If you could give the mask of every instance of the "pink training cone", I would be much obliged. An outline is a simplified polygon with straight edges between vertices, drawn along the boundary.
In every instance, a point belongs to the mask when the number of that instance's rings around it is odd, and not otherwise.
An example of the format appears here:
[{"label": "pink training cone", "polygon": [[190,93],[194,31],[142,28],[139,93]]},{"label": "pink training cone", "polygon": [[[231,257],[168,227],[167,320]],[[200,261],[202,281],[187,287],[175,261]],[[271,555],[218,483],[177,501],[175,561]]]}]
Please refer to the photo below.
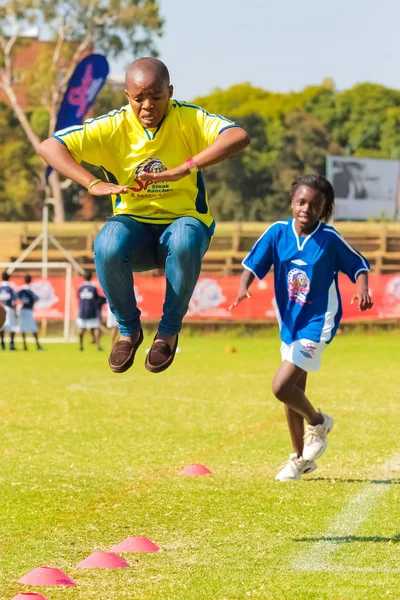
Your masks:
[{"label": "pink training cone", "polygon": [[77,567],[84,568],[114,569],[130,567],[129,565],[124,559],[113,552],[94,552],[93,554],[79,563]]},{"label": "pink training cone", "polygon": [[212,473],[208,468],[203,465],[199,464],[192,464],[194,465],[189,465],[187,466],[182,470],[180,474],[182,475],[191,476],[202,476],[212,474]]},{"label": "pink training cone", "polygon": [[38,593],[34,592],[21,592],[11,600],[47,600],[44,596]]},{"label": "pink training cone", "polygon": [[160,550],[159,546],[146,537],[141,536],[137,537],[129,537],[117,545],[113,546],[110,550],[117,552],[157,552]]},{"label": "pink training cone", "polygon": [[76,586],[76,583],[67,575],[57,568],[43,566],[35,569],[20,579],[18,583],[29,585],[42,586]]}]

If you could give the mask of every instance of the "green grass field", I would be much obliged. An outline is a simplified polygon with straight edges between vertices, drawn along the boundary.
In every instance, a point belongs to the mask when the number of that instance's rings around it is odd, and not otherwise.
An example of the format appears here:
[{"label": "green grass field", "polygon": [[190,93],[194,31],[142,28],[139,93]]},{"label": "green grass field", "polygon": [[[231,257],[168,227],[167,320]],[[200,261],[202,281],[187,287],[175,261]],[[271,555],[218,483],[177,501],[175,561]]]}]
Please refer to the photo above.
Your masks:
[{"label": "green grass field", "polygon": [[[288,456],[290,448],[282,407],[272,396],[269,383],[279,362],[279,341],[275,333],[258,337],[236,338],[221,334],[202,337],[181,336],[180,351],[171,370],[156,376],[144,370],[144,350],[152,338],[148,334],[132,369],[124,375],[113,375],[107,365],[108,350],[101,354],[88,344],[85,353],[79,353],[76,346],[48,345],[46,352],[2,352],[0,506],[0,599],[8,600],[21,591],[39,591],[50,600],[194,599],[353,599],[400,598],[400,470],[399,333],[355,334],[339,336],[324,355],[322,371],[310,377],[309,394],[315,405],[333,416],[336,423],[318,470],[298,483],[276,483],[275,470]],[[80,570],[75,565],[96,550],[107,550],[128,536],[145,535],[161,546],[162,553],[124,555],[132,568],[113,570]],[[77,581],[77,588],[35,588],[18,585],[18,579],[39,565],[58,566]],[[179,476],[180,469],[193,462],[203,463],[213,471],[213,476],[195,478]],[[226,346],[235,346],[237,353],[225,353]]]}]

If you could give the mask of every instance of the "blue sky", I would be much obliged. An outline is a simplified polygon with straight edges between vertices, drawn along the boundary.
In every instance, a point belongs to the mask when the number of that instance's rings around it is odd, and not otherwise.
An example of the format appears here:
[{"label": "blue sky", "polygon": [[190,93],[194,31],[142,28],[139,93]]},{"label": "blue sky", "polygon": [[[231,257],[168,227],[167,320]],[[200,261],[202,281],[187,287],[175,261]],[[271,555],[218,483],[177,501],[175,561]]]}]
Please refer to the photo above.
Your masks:
[{"label": "blue sky", "polygon": [[[169,68],[176,98],[189,100],[199,95],[206,95],[215,87],[226,88],[233,84],[248,81],[255,85],[274,91],[298,90],[309,84],[318,84],[327,76],[334,80],[338,89],[345,89],[361,81],[375,82],[400,89],[400,59],[400,0],[382,0],[370,2],[366,0],[246,0],[160,0],[161,13],[165,20],[165,34],[157,43],[161,57]],[[125,62],[121,60],[111,68],[114,75],[124,72]]]}]

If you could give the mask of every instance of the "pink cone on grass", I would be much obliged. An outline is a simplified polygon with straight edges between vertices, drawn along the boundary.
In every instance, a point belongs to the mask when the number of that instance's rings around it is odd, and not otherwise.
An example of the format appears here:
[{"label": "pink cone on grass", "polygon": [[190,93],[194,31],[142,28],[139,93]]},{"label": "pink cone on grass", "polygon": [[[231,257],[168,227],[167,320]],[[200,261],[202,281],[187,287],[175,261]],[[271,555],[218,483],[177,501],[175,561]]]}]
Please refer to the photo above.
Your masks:
[{"label": "pink cone on grass", "polygon": [[180,474],[182,475],[191,476],[202,476],[212,474],[212,473],[208,468],[203,465],[199,464],[193,464],[187,466],[182,470]]},{"label": "pink cone on grass", "polygon": [[142,536],[137,537],[129,537],[120,543],[112,547],[111,550],[115,552],[157,552],[161,549],[156,544],[146,537]]},{"label": "pink cone on grass", "polygon": [[11,600],[47,600],[44,596],[38,593],[34,592],[21,592]]},{"label": "pink cone on grass", "polygon": [[129,567],[129,564],[121,557],[113,552],[95,552],[79,563],[78,562],[78,567],[83,568],[114,569],[123,568]]},{"label": "pink cone on grass", "polygon": [[28,585],[43,586],[76,586],[76,583],[67,575],[59,569],[53,567],[43,566],[35,569],[20,579],[19,583]]}]

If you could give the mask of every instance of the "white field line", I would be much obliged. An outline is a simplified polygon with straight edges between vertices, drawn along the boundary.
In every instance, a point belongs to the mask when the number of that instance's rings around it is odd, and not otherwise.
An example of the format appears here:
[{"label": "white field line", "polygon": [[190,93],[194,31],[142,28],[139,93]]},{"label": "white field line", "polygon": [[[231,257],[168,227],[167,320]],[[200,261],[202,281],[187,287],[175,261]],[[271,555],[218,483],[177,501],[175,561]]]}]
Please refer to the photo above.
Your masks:
[{"label": "white field line", "polygon": [[96,394],[108,396],[116,396],[121,397],[121,391],[117,391],[109,390],[104,388],[98,388],[88,385],[88,386],[77,383],[73,383],[68,386],[68,391],[75,392],[89,392],[93,394]]},{"label": "white field line", "polygon": [[[333,524],[321,537],[321,541],[316,542],[311,548],[299,554],[292,564],[292,568],[309,571],[322,571],[329,570],[371,572],[399,572],[400,570],[394,569],[379,568],[373,569],[365,568],[329,566],[329,561],[333,554],[341,548],[342,544],[326,538],[341,538],[354,535],[361,525],[368,519],[371,512],[380,498],[390,490],[390,484],[371,482],[355,497],[350,500],[345,508]],[[392,474],[400,468],[400,454],[398,450],[393,457],[383,465],[380,471],[379,480],[390,480]]]},{"label": "white field line", "polygon": [[[104,387],[95,387],[91,385],[86,385],[78,383],[73,383],[68,386],[68,391],[75,392],[87,392],[94,393],[99,395],[112,396],[116,396],[121,397],[122,394],[127,394],[126,390],[117,391],[108,389]],[[163,396],[159,395],[154,395],[153,398],[157,400],[164,399],[177,401],[182,402],[197,402],[199,398],[186,396],[166,395]],[[119,379],[119,381],[124,383],[126,388],[126,380]],[[104,380],[109,381],[115,382],[115,380]]]}]

